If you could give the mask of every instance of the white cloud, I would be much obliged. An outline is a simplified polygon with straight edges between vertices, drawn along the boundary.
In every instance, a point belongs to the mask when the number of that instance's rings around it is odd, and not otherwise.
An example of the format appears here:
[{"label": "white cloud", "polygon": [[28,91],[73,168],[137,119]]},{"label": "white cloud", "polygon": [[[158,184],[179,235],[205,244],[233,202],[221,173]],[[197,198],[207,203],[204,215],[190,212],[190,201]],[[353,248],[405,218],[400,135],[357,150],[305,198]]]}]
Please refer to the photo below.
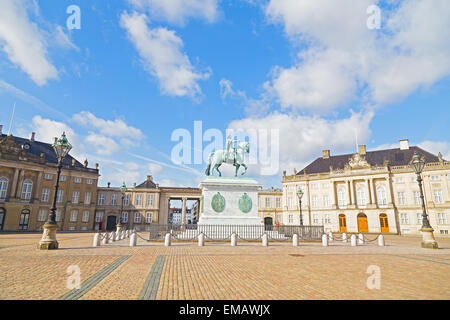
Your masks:
[{"label": "white cloud", "polygon": [[418,146],[427,151],[432,153],[436,155],[440,152],[445,160],[450,161],[450,143],[448,142],[428,141],[424,141],[420,143],[419,142]]},{"label": "white cloud", "polygon": [[86,127],[98,129],[101,134],[111,137],[118,137],[124,139],[123,142],[126,144],[132,144],[132,142],[125,138],[142,139],[145,137],[141,130],[131,126],[127,125],[122,119],[108,120],[103,119],[97,117],[90,112],[86,111],[83,111],[74,115],[72,118],[75,122]]},{"label": "white cloud", "polygon": [[7,55],[10,61],[28,75],[37,85],[41,86],[46,84],[50,80],[59,78],[57,70],[48,59],[45,40],[36,24],[30,21],[27,13],[27,9],[21,1],[9,0],[2,0],[0,3],[0,47]]},{"label": "white cloud", "polygon": [[[331,153],[335,153],[346,151],[355,145],[355,129],[358,133],[358,140],[363,141],[368,139],[371,132],[369,126],[373,116],[372,112],[364,113],[354,113],[348,118],[336,120],[328,120],[318,117],[300,116],[296,116],[278,113],[276,112],[262,118],[248,118],[234,121],[229,124],[229,128],[246,130],[253,129],[278,129],[280,138],[279,145],[279,152],[280,170],[279,174],[284,170],[290,170],[294,168],[300,169],[315,158],[322,156],[321,150],[327,149],[331,149]],[[259,174],[259,165],[249,168],[251,174]]]},{"label": "white cloud", "polygon": [[194,70],[187,55],[182,52],[183,42],[173,31],[162,27],[150,29],[147,24],[148,20],[145,15],[134,12],[133,14],[122,13],[120,22],[122,27],[127,31],[128,37],[135,47],[141,57],[144,67],[149,73],[157,78],[162,93],[175,96],[185,96],[194,97],[199,95],[201,91],[197,81],[209,78],[210,73],[199,73]]},{"label": "white cloud", "polygon": [[53,144],[55,136],[59,138],[64,131],[66,136],[71,144],[73,149],[69,152],[73,157],[82,162],[86,157],[86,150],[81,142],[79,137],[72,128],[65,123],[43,118],[38,115],[32,118],[31,125],[32,130],[36,133],[35,140],[43,142]]},{"label": "white cloud", "polygon": [[53,35],[55,43],[61,47],[67,49],[73,49],[77,51],[80,51],[79,47],[76,46],[71,40],[69,35],[65,33],[62,27],[58,25],[55,29],[54,35]]},{"label": "white cloud", "polygon": [[115,140],[109,137],[100,134],[90,133],[85,139],[85,143],[89,145],[89,146],[94,149],[96,154],[104,156],[110,156],[120,151],[120,147],[115,141]]},{"label": "white cloud", "polygon": [[366,11],[367,7],[379,1],[367,0],[344,0],[340,1],[328,0],[311,1],[307,0],[271,0],[266,7],[266,16],[271,22],[283,24],[286,33],[295,45],[301,44],[302,49],[294,66],[287,68],[276,67],[272,81],[267,83],[268,90],[283,106],[309,110],[315,113],[325,113],[356,98],[376,104],[383,104],[403,98],[420,88],[427,88],[450,73],[450,2],[443,0],[430,1],[424,0],[404,0],[394,11],[382,10],[382,30],[369,30],[365,24],[369,16]]},{"label": "white cloud", "polygon": [[151,18],[156,19],[162,19],[174,24],[183,25],[188,18],[201,18],[206,20],[209,22],[214,22],[218,16],[218,4],[219,0],[130,0],[128,1],[138,9],[147,10]]},{"label": "white cloud", "polygon": [[152,175],[155,175],[163,171],[163,166],[162,166],[158,164],[150,163],[147,166],[148,170],[150,171]]}]

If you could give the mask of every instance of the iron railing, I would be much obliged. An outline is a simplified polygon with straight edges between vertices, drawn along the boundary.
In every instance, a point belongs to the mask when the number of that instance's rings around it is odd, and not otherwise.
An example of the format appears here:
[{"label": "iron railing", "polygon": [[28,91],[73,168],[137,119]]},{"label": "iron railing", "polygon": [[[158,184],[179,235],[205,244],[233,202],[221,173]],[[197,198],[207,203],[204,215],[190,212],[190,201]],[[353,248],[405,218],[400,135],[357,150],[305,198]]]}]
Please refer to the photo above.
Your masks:
[{"label": "iron railing", "polygon": [[180,240],[196,240],[202,232],[207,240],[225,240],[230,239],[232,234],[236,233],[237,237],[242,240],[260,240],[265,233],[270,240],[275,240],[279,241],[286,240],[292,240],[293,235],[297,234],[300,240],[320,240],[324,232],[324,226],[296,226],[240,225],[199,225],[195,224],[179,225],[169,225],[151,224],[149,227],[149,240],[162,240],[168,232],[171,234],[173,239]]}]

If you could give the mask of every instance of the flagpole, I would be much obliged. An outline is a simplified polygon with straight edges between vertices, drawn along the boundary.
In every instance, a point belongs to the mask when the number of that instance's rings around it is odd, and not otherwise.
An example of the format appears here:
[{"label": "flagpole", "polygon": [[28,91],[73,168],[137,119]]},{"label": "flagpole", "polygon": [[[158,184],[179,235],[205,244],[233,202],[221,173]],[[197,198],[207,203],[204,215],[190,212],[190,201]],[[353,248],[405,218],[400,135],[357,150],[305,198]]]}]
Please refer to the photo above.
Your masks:
[{"label": "flagpole", "polygon": [[13,112],[12,113],[9,126],[8,135],[8,136],[11,135],[12,126],[15,112],[16,106],[16,102],[14,102]]}]

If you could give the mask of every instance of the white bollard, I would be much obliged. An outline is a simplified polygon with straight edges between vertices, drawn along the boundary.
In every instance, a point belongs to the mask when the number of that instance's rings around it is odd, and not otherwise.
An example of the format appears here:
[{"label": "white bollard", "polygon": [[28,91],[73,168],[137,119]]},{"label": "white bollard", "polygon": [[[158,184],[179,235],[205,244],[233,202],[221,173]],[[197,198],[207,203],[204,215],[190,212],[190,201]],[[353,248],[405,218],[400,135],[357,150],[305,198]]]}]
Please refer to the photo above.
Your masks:
[{"label": "white bollard", "polygon": [[130,238],[130,246],[136,246],[137,240],[137,238],[136,233],[133,233]]},{"label": "white bollard", "polygon": [[109,236],[107,232],[105,232],[103,236],[102,244],[108,244],[109,241],[108,236]]},{"label": "white bollard", "polygon": [[342,234],[342,239],[343,243],[347,243],[347,234],[345,233]]},{"label": "white bollard", "polygon": [[265,232],[262,237],[262,246],[267,246],[269,245],[268,236]]},{"label": "white bollard", "polygon": [[115,231],[112,231],[111,234],[111,239],[113,242],[116,241]]},{"label": "white bollard", "polygon": [[297,234],[294,234],[293,237],[293,246],[296,246],[294,247],[298,246],[299,243],[299,239]]},{"label": "white bollard", "polygon": [[115,241],[119,241],[121,239],[120,236],[120,231],[117,231],[115,234],[115,239],[116,237]]},{"label": "white bollard", "polygon": [[333,241],[333,235],[331,231],[328,233],[328,241],[331,242]]},{"label": "white bollard", "polygon": [[362,233],[361,232],[358,236],[358,245],[363,245],[364,243],[364,237]]},{"label": "white bollard", "polygon": [[325,234],[323,234],[322,237],[322,246],[328,246],[328,241],[329,237]]},{"label": "white bollard", "polygon": [[125,239],[125,232],[126,231],[122,230],[121,235],[121,240]]},{"label": "white bollard", "polygon": [[169,233],[168,232],[165,236],[165,246],[171,246],[171,234]]},{"label": "white bollard", "polygon": [[384,236],[380,234],[378,238],[378,246],[385,246]]},{"label": "white bollard", "polygon": [[94,236],[93,243],[93,247],[101,246],[100,245],[100,233],[98,232],[96,232]]},{"label": "white bollard", "polygon": [[357,243],[356,236],[357,235],[353,234],[351,236],[351,246],[357,246]]},{"label": "white bollard", "polygon": [[126,233],[126,237],[129,238],[130,238],[130,230],[127,230]]},{"label": "white bollard", "polygon": [[202,232],[198,237],[198,246],[204,246],[204,242],[205,236]]},{"label": "white bollard", "polygon": [[236,233],[233,233],[231,236],[231,246],[237,246],[237,237]]}]

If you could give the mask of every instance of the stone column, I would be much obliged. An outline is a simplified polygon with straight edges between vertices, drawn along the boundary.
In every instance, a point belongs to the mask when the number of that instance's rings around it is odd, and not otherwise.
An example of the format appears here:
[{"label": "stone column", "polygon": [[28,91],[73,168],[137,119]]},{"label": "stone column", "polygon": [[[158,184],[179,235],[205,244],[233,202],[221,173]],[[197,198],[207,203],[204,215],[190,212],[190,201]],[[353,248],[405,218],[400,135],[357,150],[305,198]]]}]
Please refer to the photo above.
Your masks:
[{"label": "stone column", "polygon": [[337,209],[338,205],[337,193],[336,186],[336,181],[332,181],[332,187],[333,197],[332,202],[333,200],[332,205],[332,209]]},{"label": "stone column", "polygon": [[350,181],[347,180],[346,182],[347,188],[348,197],[346,198],[348,199],[347,204],[350,205],[352,204],[352,199],[353,201],[350,187]]},{"label": "stone column", "polygon": [[15,168],[14,172],[14,176],[12,185],[10,193],[10,197],[12,198],[16,198],[17,188],[19,174],[21,170],[17,168]]},{"label": "stone column", "polygon": [[371,204],[376,204],[375,193],[375,184],[373,179],[370,179],[369,182],[370,186],[371,198]]},{"label": "stone column", "polygon": [[355,200],[357,200],[355,196],[355,192],[353,180],[350,180],[350,184],[351,192],[352,199],[351,203],[352,205],[356,205],[357,201]]},{"label": "stone column", "polygon": [[182,200],[182,212],[181,223],[182,225],[186,224],[186,201],[187,199],[183,197]]},{"label": "stone column", "polygon": [[367,199],[366,200],[366,205],[372,204],[372,197],[371,197],[369,181],[368,179],[365,179],[366,191],[367,189],[366,195]]},{"label": "stone column", "polygon": [[36,200],[40,200],[39,195],[40,188],[42,179],[42,175],[43,175],[42,171],[38,173],[38,175],[35,188],[34,187],[33,198],[36,202]]},{"label": "stone column", "polygon": [[392,205],[393,203],[392,195],[391,190],[391,185],[389,177],[387,177],[386,180],[387,184],[386,182],[387,195],[388,205]]},{"label": "stone column", "polygon": [[14,197],[16,198],[20,198],[21,196],[21,188],[23,184],[24,178],[24,169],[21,169],[20,172],[18,180],[18,185],[17,183],[16,191]]}]

